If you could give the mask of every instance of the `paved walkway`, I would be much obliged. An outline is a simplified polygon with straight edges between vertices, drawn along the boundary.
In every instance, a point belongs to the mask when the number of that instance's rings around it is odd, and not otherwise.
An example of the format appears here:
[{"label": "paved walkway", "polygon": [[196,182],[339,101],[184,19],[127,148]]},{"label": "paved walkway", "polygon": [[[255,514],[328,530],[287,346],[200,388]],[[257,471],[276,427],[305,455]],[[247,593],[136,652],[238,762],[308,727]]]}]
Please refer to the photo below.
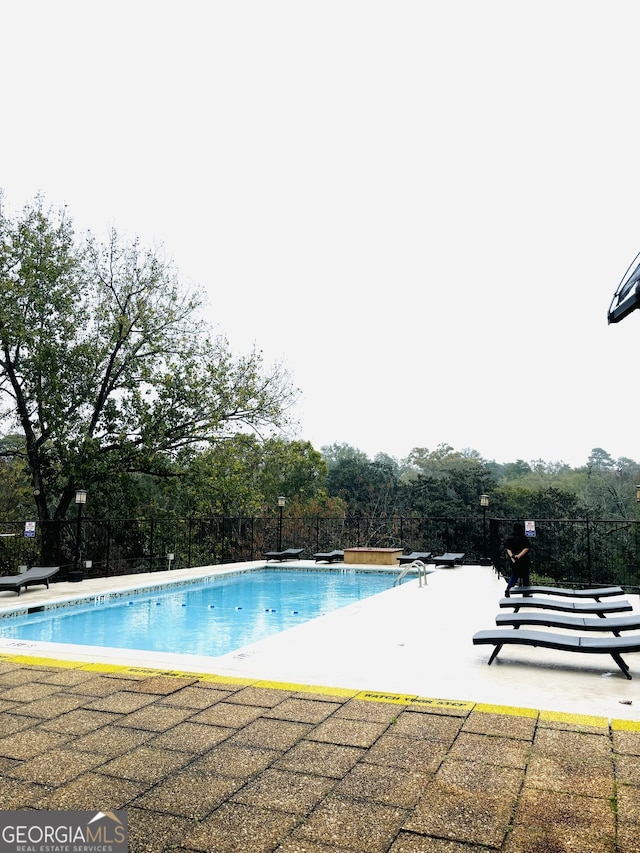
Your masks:
[{"label": "paved walkway", "polygon": [[0,662],[0,804],[1,810],[44,809],[127,810],[132,853],[174,851],[313,853],[348,851],[404,853],[464,853],[494,850],[510,853],[630,853],[640,850],[640,723],[629,722],[581,724],[572,716],[470,704],[259,682],[243,683],[213,676],[174,675],[101,665],[22,661],[5,657]]}]

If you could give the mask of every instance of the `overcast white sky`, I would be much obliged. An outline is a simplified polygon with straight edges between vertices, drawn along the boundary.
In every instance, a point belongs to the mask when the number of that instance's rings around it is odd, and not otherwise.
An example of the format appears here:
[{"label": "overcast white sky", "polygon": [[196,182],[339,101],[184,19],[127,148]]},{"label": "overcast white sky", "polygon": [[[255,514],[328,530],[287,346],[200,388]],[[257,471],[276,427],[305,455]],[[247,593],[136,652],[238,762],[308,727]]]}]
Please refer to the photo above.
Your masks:
[{"label": "overcast white sky", "polygon": [[187,280],[203,287],[209,296],[208,318],[240,354],[256,343],[267,361],[284,360],[301,390],[299,437],[315,444],[349,443],[372,456],[381,451],[402,459],[415,447],[475,448],[485,459],[562,461],[582,466],[594,446],[640,461],[637,402],[640,311],[611,327],[605,317],[613,293],[640,246],[638,194],[637,78],[640,4],[623,0],[440,0],[258,0],[192,1],[138,0],[16,0],[3,5],[0,45],[1,110],[0,187],[14,212],[40,191],[55,208],[66,203],[77,228],[105,236],[110,225],[149,244],[162,242]]}]

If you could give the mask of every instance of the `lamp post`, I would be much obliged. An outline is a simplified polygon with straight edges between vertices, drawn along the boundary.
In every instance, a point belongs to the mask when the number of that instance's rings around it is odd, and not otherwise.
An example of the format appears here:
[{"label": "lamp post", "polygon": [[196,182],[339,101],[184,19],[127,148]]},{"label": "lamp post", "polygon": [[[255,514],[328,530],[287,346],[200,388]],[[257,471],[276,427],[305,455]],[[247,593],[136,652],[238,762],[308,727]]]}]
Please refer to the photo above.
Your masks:
[{"label": "lamp post", "polygon": [[491,561],[487,553],[487,537],[486,514],[489,503],[489,496],[483,493],[480,497],[480,505],[482,509],[483,517],[483,554],[480,560],[480,565],[490,565]]},{"label": "lamp post", "polygon": [[77,508],[76,531],[76,546],[73,571],[69,573],[69,582],[79,582],[83,580],[83,574],[81,566],[81,535],[82,513],[82,507],[86,504],[87,492],[79,488],[75,493],[75,501]]},{"label": "lamp post", "polygon": [[640,503],[640,484],[637,484],[635,488],[636,488],[636,502]]},{"label": "lamp post", "polygon": [[279,496],[278,499],[279,514],[278,535],[278,542],[277,549],[279,552],[282,551],[282,536],[283,514],[283,509],[287,499],[283,496]]}]

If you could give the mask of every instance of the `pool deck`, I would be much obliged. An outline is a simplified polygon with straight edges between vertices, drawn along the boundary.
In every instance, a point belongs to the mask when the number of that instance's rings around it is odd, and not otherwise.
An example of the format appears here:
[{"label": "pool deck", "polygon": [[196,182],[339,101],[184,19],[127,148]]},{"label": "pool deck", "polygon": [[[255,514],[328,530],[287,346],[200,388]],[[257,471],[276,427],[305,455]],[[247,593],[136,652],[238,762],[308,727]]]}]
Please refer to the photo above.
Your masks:
[{"label": "pool deck", "polygon": [[[640,848],[640,655],[628,656],[633,681],[626,680],[608,657],[565,654],[551,650],[510,647],[488,668],[489,647],[473,647],[471,637],[477,630],[492,627],[505,584],[489,567],[465,566],[434,571],[423,588],[415,580],[225,656],[212,658],[0,640],[0,809],[126,809],[131,851],[184,851],[310,853],[345,851],[405,853],[469,853],[492,850],[508,853],[632,853]],[[0,609],[39,606],[47,602],[199,575],[205,570],[186,570],[28,589],[20,597],[0,592]],[[638,612],[638,596],[626,596]]]}]

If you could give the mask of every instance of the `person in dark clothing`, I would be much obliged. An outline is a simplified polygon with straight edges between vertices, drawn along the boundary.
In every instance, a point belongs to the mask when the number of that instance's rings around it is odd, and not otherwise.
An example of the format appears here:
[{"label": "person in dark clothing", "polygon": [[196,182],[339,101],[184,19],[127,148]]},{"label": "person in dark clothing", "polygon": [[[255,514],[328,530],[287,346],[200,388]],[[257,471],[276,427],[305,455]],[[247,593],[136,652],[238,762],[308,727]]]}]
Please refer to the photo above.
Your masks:
[{"label": "person in dark clothing", "polygon": [[530,583],[530,572],[531,564],[529,539],[525,536],[524,527],[521,523],[514,523],[511,536],[506,541],[505,545],[507,554],[510,562],[510,577],[506,588],[505,595],[509,597],[511,588],[518,583],[522,586],[528,586]]}]

